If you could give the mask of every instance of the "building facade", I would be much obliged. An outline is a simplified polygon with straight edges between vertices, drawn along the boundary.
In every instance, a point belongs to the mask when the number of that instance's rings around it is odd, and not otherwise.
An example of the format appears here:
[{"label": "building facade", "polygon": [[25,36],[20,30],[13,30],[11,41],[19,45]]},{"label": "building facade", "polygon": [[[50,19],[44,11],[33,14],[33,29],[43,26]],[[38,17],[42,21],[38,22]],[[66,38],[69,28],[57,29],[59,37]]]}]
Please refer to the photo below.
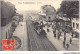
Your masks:
[{"label": "building facade", "polygon": [[[72,31],[75,37],[79,37],[79,32],[80,34],[79,29],[79,25],[80,23],[79,18],[79,14],[77,17],[73,17],[72,16],[71,21],[70,23],[70,19],[66,17],[62,17],[58,16],[58,18],[64,20],[66,23],[67,21],[66,26],[70,25]],[[70,30],[70,29],[69,28],[69,30]]]},{"label": "building facade", "polygon": [[[14,16],[10,22],[9,21],[7,25],[6,23],[6,25],[1,27],[1,33],[2,39],[7,39],[11,37],[13,33],[12,30],[12,23],[14,22],[16,26],[17,26],[19,22],[18,23],[19,19],[19,16]],[[15,20],[14,21],[14,19],[15,19]]]},{"label": "building facade", "polygon": [[79,30],[79,25],[80,23],[79,18],[73,18],[72,21],[72,27],[75,32],[80,33]]},{"label": "building facade", "polygon": [[56,12],[55,8],[50,5],[45,5],[42,9],[42,13],[45,13],[46,19],[45,17],[45,21],[49,22],[53,21],[56,17]]}]

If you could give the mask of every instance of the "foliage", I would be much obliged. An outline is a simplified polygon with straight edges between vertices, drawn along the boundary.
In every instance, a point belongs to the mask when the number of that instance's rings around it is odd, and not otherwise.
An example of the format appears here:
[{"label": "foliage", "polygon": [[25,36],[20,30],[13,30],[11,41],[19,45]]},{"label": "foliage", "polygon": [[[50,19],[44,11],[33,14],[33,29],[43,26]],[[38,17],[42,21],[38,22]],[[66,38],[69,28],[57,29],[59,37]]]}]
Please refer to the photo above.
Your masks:
[{"label": "foliage", "polygon": [[[62,16],[67,16],[65,17],[70,19],[70,20],[67,24],[70,24],[65,26],[64,24],[65,27],[64,28],[63,30],[67,31],[65,32],[70,32],[72,30],[72,26],[71,25],[73,24],[71,24],[72,19],[70,18],[76,17],[74,18],[79,18],[79,1],[62,1],[61,5],[62,6],[58,9],[57,14],[61,13],[60,14],[62,13]],[[70,22],[70,23],[69,23],[69,22]]]},{"label": "foliage", "polygon": [[1,1],[1,17],[4,18],[10,18],[15,15],[16,11],[16,10],[15,6],[11,3],[9,2]]},{"label": "foliage", "polygon": [[60,9],[60,11],[67,15],[67,17],[71,18],[72,17],[74,16],[72,15],[79,14],[79,1],[62,1]]}]

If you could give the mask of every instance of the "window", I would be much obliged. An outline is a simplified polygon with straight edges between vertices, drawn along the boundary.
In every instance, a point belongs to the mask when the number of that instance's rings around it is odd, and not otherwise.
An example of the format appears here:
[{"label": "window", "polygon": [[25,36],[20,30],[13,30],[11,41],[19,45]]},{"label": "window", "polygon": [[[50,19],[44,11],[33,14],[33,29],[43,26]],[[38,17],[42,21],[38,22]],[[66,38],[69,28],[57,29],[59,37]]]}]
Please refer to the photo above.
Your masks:
[{"label": "window", "polygon": [[76,29],[79,29],[79,23],[76,23]]},{"label": "window", "polygon": [[73,21],[73,28],[75,28],[75,23]]}]

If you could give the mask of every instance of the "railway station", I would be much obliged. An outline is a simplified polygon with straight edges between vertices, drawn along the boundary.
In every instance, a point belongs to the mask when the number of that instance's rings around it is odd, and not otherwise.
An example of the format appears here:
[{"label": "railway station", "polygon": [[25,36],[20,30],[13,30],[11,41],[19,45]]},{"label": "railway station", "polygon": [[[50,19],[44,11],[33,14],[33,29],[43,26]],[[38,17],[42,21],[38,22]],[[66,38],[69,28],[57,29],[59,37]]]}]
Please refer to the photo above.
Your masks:
[{"label": "railway station", "polygon": [[[16,51],[79,51],[79,45],[80,47],[79,40],[79,22],[80,24],[79,17],[79,1],[62,1],[64,0],[57,1],[53,1],[53,2],[48,0],[48,1],[45,2],[41,0],[42,1],[33,2],[32,0],[31,2],[27,1],[28,2],[24,1],[25,2],[19,1],[18,1],[5,0],[1,1],[1,10],[2,8],[1,17],[1,28],[0,43],[1,43],[0,46],[0,50],[4,51],[8,49],[4,49],[5,44],[4,46],[3,41],[4,40],[12,40],[16,41],[14,43],[14,50],[9,49],[7,50]],[[7,48],[9,46],[8,44]]]}]

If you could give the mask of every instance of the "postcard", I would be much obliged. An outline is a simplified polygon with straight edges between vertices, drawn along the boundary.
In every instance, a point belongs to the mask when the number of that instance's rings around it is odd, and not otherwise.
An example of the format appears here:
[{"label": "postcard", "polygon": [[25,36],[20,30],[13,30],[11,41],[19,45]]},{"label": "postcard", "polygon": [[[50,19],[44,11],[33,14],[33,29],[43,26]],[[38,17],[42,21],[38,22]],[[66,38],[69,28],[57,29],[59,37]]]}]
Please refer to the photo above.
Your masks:
[{"label": "postcard", "polygon": [[80,50],[79,37],[79,32],[80,34],[79,27],[79,22],[80,24],[79,17],[79,0],[3,0],[1,1],[0,2],[1,2],[0,9],[1,9],[0,12],[1,13],[0,16],[1,17],[0,22],[1,22],[0,25],[1,25],[0,28],[0,51],[78,51]]}]

